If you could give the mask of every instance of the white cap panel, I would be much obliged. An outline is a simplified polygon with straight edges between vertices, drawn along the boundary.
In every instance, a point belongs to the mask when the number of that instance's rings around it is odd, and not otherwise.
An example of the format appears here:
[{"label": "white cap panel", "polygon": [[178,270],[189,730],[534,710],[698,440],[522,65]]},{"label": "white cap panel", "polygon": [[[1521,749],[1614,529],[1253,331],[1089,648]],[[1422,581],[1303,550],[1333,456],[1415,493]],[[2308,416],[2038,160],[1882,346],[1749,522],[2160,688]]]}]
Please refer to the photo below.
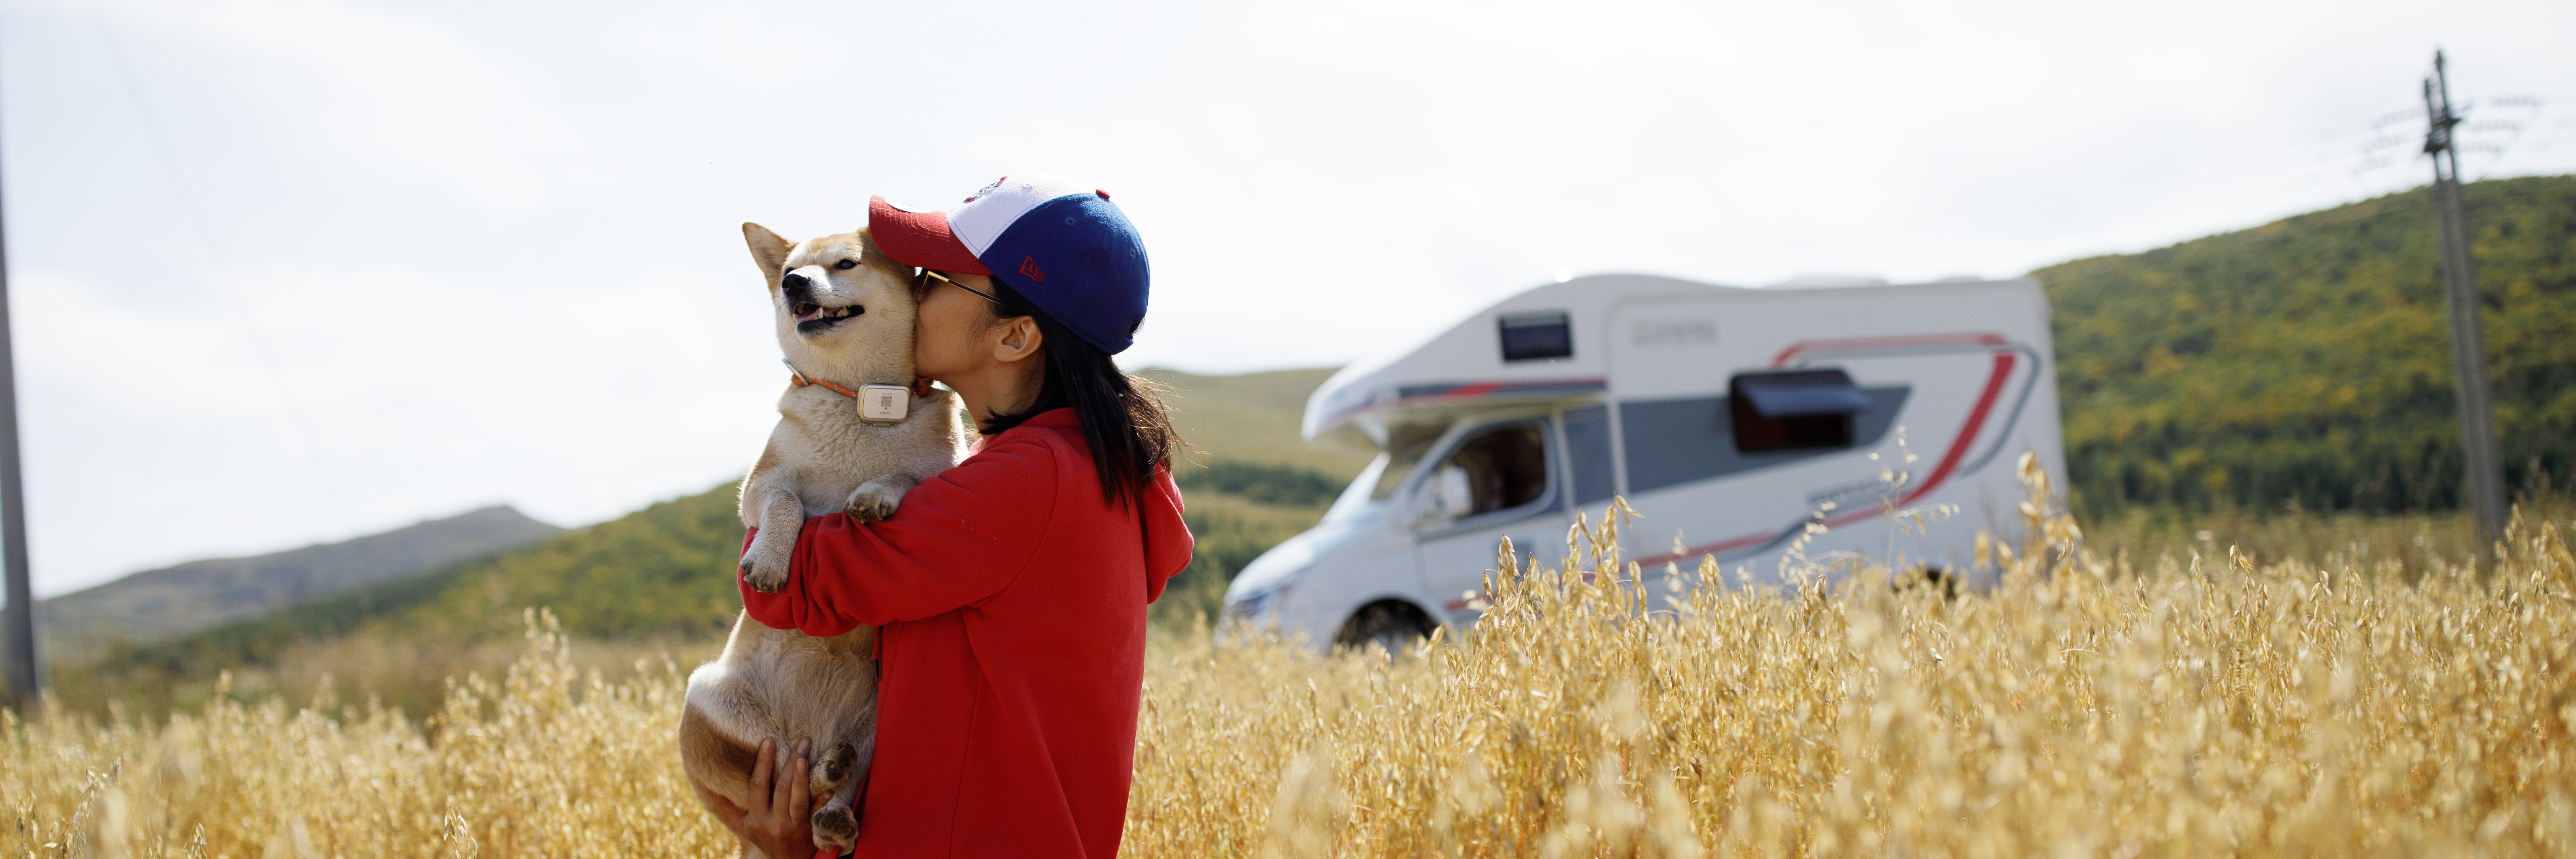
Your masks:
[{"label": "white cap panel", "polygon": [[1007,228],[1028,211],[1048,201],[1070,195],[1092,193],[1089,189],[1060,178],[1039,174],[1023,174],[1005,177],[979,190],[976,194],[945,213],[951,230],[969,251],[980,258]]}]

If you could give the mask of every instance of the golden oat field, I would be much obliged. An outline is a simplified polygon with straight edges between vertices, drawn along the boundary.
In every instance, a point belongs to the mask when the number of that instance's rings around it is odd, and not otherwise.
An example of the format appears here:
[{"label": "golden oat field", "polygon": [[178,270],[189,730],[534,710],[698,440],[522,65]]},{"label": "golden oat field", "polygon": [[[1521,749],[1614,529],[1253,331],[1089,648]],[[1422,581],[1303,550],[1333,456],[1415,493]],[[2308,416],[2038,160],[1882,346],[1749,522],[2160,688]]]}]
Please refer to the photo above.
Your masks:
[{"label": "golden oat field", "polygon": [[[1646,586],[1620,558],[1582,552],[1558,570],[1524,566],[1491,582],[1488,612],[1466,640],[1320,657],[1276,640],[1195,632],[1160,636],[1151,650],[1124,852],[1136,857],[1515,856],[2179,856],[2572,855],[2576,836],[2576,566],[2556,522],[2520,520],[2489,574],[2453,564],[2415,567],[2341,551],[2297,560],[2185,544],[2151,559],[2087,551],[2073,522],[2025,507],[2023,534],[1991,543],[1997,587],[1956,597],[1930,586],[1889,586],[1883,569],[1799,570],[1843,583],[1787,591]],[[0,724],[0,856],[261,857],[731,855],[730,843],[687,794],[671,742],[685,666],[657,660],[615,677],[575,668],[566,639],[539,620],[506,676],[455,680],[442,710],[419,720],[361,702],[230,699],[155,721],[54,711]],[[1590,524],[1568,546],[1611,545],[1625,518]]]}]

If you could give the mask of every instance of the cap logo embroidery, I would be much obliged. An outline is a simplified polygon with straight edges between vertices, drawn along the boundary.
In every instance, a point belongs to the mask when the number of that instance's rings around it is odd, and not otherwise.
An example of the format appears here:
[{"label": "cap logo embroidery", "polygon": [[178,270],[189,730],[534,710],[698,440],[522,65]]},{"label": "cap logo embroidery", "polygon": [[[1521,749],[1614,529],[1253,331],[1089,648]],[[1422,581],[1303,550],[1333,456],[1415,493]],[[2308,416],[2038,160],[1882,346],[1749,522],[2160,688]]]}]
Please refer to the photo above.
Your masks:
[{"label": "cap logo embroidery", "polygon": [[1019,269],[1019,273],[1030,278],[1035,281],[1044,282],[1045,276],[1036,263],[1033,256],[1025,256]]}]

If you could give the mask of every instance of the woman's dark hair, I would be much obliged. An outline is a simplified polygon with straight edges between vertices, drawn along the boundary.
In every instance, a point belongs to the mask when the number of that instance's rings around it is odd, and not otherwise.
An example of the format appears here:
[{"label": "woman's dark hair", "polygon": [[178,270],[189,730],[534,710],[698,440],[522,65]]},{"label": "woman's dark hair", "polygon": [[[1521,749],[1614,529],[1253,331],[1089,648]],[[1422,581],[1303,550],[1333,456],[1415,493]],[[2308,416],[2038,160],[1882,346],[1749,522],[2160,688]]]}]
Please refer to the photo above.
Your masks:
[{"label": "woman's dark hair", "polygon": [[1057,408],[1072,407],[1084,433],[1107,502],[1113,507],[1141,495],[1156,473],[1183,444],[1171,425],[1155,383],[1123,373],[1109,355],[1074,334],[998,278],[992,278],[995,301],[991,306],[995,321],[1030,316],[1041,332],[1046,374],[1038,397],[1026,410],[1011,414],[995,414],[978,428],[989,437],[1017,426],[1034,416]]}]

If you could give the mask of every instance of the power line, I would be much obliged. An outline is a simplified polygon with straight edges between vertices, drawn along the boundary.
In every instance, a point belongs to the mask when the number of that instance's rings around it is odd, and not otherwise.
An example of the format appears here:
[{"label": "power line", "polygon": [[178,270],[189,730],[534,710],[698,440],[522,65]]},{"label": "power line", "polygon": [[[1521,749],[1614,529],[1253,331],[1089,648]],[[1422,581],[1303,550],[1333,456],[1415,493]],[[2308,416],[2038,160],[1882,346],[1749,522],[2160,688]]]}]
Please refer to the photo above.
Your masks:
[{"label": "power line", "polygon": [[270,338],[248,305],[229,289],[231,268],[214,237],[210,227],[140,85],[129,58],[102,3],[91,3],[91,11],[165,174],[206,255],[215,298],[235,317],[235,322],[267,374],[286,417],[303,446],[318,479],[333,500],[347,534],[358,532],[357,516],[337,472],[322,451],[308,415],[294,396],[270,344]]}]

